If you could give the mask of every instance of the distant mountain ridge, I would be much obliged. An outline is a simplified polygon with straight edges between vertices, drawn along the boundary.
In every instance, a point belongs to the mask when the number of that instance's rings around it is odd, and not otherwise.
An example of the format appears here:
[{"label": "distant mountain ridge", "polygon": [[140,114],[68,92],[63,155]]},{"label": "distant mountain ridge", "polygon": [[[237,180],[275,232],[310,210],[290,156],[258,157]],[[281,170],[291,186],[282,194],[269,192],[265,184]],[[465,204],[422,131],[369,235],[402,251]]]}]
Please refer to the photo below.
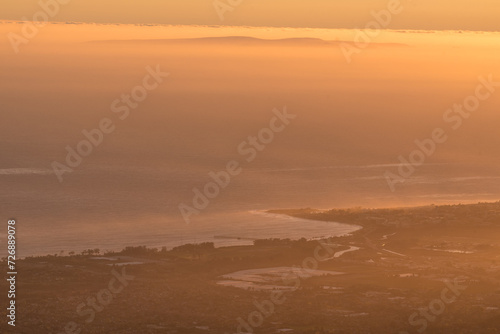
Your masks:
[{"label": "distant mountain ridge", "polygon": [[[317,38],[302,37],[275,39],[267,39],[245,36],[223,36],[221,37],[209,37],[193,38],[171,39],[156,39],[113,40],[93,41],[90,43],[137,43],[178,44],[216,44],[263,45],[261,44],[270,45],[315,45],[320,46],[337,45],[341,43],[345,43],[354,44],[350,41],[330,41]],[[395,46],[406,46],[405,44],[395,43],[369,43],[374,45]]]}]

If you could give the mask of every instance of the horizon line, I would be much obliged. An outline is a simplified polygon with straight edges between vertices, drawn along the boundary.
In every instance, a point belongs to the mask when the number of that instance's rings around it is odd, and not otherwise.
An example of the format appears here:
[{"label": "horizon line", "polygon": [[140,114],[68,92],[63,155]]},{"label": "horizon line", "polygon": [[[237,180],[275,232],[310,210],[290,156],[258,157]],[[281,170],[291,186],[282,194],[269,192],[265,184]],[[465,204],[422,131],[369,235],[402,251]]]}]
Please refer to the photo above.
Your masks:
[{"label": "horizon line", "polygon": [[[131,23],[109,22],[95,22],[73,21],[50,21],[45,24],[88,25],[117,26],[157,27],[192,27],[215,28],[237,28],[260,29],[273,29],[314,30],[342,30],[363,31],[369,29],[355,28],[338,28],[304,27],[278,26],[263,26],[241,25],[220,25],[198,24],[179,24],[157,23]],[[381,28],[380,30],[398,33],[430,33],[428,32],[437,33],[443,32],[446,33],[500,33],[500,30],[479,30],[457,29],[437,29],[397,28]],[[20,24],[34,21],[28,20],[0,19],[0,23],[9,23]]]}]

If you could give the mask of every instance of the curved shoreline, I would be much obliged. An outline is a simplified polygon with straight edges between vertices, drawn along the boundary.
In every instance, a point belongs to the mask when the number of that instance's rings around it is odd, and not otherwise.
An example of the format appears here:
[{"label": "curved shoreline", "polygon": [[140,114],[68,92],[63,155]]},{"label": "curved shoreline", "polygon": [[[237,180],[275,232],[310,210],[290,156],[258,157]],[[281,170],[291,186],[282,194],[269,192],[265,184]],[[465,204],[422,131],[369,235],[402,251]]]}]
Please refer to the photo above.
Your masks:
[{"label": "curved shoreline", "polygon": [[[53,255],[64,256],[72,252],[79,254],[86,249],[98,249],[102,252],[119,251],[128,246],[145,246],[153,248],[167,247],[169,249],[188,244],[197,244],[207,242],[213,242],[216,248],[235,246],[251,246],[255,240],[270,239],[283,239],[298,240],[302,238],[309,240],[319,240],[348,235],[363,229],[361,225],[332,222],[296,217],[286,214],[270,213],[266,210],[251,210],[226,213],[213,217],[209,216],[206,224],[190,231],[181,229],[174,233],[170,232],[164,232],[156,233],[153,226],[151,231],[146,231],[132,240],[129,231],[125,229],[115,232],[114,240],[94,240],[85,235],[80,236],[81,240],[73,235],[62,235],[48,245],[38,240],[31,240],[24,238],[26,245],[19,256],[23,258],[31,256],[42,256]],[[0,252],[0,257],[6,256]],[[255,219],[256,215],[261,219]]]},{"label": "curved shoreline", "polygon": [[[317,222],[326,222],[340,225],[356,227],[357,228],[348,234],[359,232],[365,228],[363,225],[356,223],[341,222],[339,221],[319,219],[307,218],[300,215],[294,214],[290,212],[296,209],[275,210],[271,209],[272,210],[263,210],[264,213],[268,215],[285,216],[296,219],[299,219],[304,221]],[[326,212],[324,211],[316,210],[319,212]]]},{"label": "curved shoreline", "polygon": [[[292,215],[288,213],[278,213],[275,211],[280,211],[282,210],[255,210],[253,212],[267,216],[274,217],[286,217],[297,220],[305,222],[311,222],[316,223],[320,222],[324,223],[335,224],[339,226],[352,227],[353,230],[341,235],[332,235],[324,237],[314,237],[309,240],[317,240],[348,235],[359,231],[365,228],[361,225],[357,224],[334,221],[321,220],[308,218]],[[283,210],[284,212],[288,210]]]}]

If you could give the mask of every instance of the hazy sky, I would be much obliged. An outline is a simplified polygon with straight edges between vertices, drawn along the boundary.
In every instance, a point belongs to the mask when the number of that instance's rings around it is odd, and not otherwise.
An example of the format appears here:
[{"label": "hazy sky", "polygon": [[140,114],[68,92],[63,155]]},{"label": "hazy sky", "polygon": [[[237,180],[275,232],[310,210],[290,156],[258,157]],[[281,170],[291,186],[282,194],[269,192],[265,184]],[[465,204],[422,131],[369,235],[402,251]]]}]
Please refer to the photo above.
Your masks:
[{"label": "hazy sky", "polygon": [[[53,21],[66,21],[116,23],[136,23],[234,25],[337,28],[361,28],[371,19],[370,12],[374,10],[378,11],[387,7],[388,0],[244,0],[231,11],[226,12],[223,22],[214,8],[214,0],[109,0],[105,1],[91,0],[73,0],[63,6]],[[497,17],[500,12],[500,2],[496,0],[402,0],[404,11],[392,20],[389,28],[401,29],[471,30],[500,31],[500,22]],[[24,16],[30,19],[40,9],[39,0],[5,1],[0,12],[0,19],[19,20]],[[236,0],[219,0],[224,3],[239,2]]]}]

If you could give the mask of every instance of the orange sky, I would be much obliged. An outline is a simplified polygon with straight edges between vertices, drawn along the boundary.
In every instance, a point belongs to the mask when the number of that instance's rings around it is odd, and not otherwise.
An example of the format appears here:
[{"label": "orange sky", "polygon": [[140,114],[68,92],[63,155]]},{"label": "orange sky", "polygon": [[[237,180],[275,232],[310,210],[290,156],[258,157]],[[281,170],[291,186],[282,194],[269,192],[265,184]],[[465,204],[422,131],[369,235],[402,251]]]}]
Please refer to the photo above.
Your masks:
[{"label": "orange sky", "polygon": [[[110,0],[106,1],[88,0],[71,0],[68,4],[64,5],[52,21],[65,21],[113,23],[136,23],[234,25],[293,27],[352,28],[361,28],[371,19],[370,12],[385,9],[390,0],[245,0],[226,13],[222,22],[214,8],[214,0],[134,0],[128,1]],[[500,2],[496,0],[410,0],[401,0],[404,11],[392,20],[390,29],[418,29],[500,31]],[[23,1],[12,1],[2,6],[0,19],[21,20],[24,16],[31,21],[33,14],[40,9],[39,0],[27,0]],[[219,0],[227,4],[230,0]],[[42,2],[49,2],[53,0],[42,0]],[[239,1],[231,0],[233,4]]]}]

